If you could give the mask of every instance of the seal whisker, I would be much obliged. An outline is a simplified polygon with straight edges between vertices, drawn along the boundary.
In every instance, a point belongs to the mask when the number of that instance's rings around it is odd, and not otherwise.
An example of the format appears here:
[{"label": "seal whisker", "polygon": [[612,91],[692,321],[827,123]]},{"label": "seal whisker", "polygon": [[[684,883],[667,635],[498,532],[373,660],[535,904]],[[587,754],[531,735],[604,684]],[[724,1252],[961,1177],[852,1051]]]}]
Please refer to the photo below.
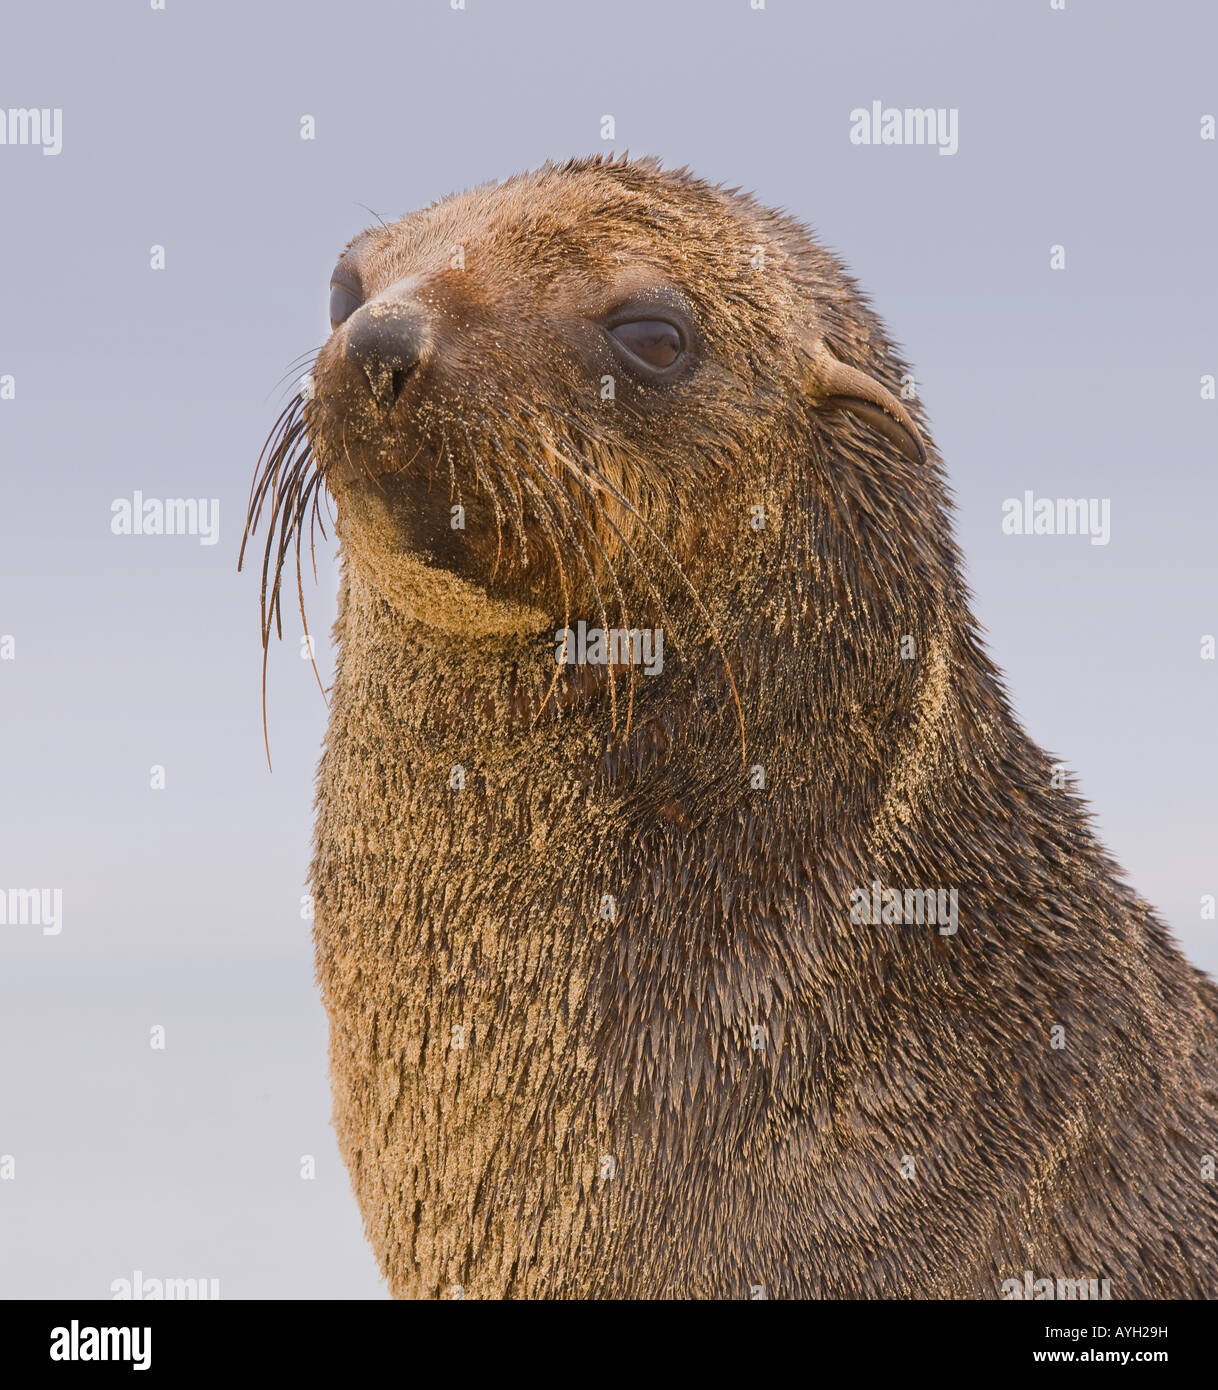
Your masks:
[{"label": "seal whisker", "polygon": [[389,230],[388,226],[377,212],[371,208],[364,204],[356,202],[356,205],[369,213],[374,217],[382,229]]},{"label": "seal whisker", "polygon": [[[618,598],[623,625],[629,630],[630,622],[627,606],[616,570],[595,532],[576,503],[567,496],[570,511],[587,532],[606,566]],[[608,629],[608,621],[602,592],[584,547],[576,535],[571,536],[592,586],[596,599],[602,628]],[[559,496],[566,496],[565,492],[531,451],[524,439],[516,438],[512,441],[520,448],[523,457],[531,463],[538,473]],[[633,711],[635,672],[631,663],[627,717],[622,737],[630,732]],[[616,697],[613,668],[609,666],[611,715],[612,727],[616,728]]]},{"label": "seal whisker", "polygon": [[[302,353],[289,364],[285,372],[267,393],[267,398],[286,385],[293,378],[299,379],[301,375],[309,375],[307,368],[311,368],[315,363],[322,344]],[[296,394],[300,394],[298,386]]]},{"label": "seal whisker", "polygon": [[[304,531],[303,518],[310,505],[310,498],[315,506],[317,492],[322,482],[320,471],[314,470],[302,490],[294,528],[295,534],[297,584],[299,608],[304,635],[307,642],[310,662],[320,692],[328,708],[329,699],[320,677],[314,655],[312,639],[309,631],[303,593],[301,550]],[[316,581],[316,568],[314,559],[314,577]]]},{"label": "seal whisker", "polygon": [[257,530],[267,498],[271,501],[272,519],[278,512],[286,475],[294,464],[300,443],[301,428],[294,428],[285,438],[283,445],[268,463],[265,478],[252,500],[247,517],[246,531],[239,560],[239,568],[243,561],[245,540]]},{"label": "seal whisker", "polygon": [[740,728],[742,760],[747,762],[747,733],[743,710],[731,665],[713,619],[700,595],[667,545],[642,514],[605,476],[601,470],[581,455],[581,461],[586,461],[595,482],[634,517],[668,562],[672,571],[692,598],[722,659],[736,709]]},{"label": "seal whisker", "polygon": [[310,551],[314,582],[318,581],[315,551],[315,528],[320,528],[324,540],[328,540],[328,535],[322,515],[320,505],[320,500],[324,495],[329,501],[329,494],[325,481],[324,475],[319,469],[318,476],[318,486],[314,491],[310,515]]},{"label": "seal whisker", "polygon": [[[658,616],[662,625],[676,628],[669,620],[662,596],[651,571],[628,541],[615,520],[605,509],[601,508],[597,513],[612,531],[628,557],[633,562],[645,585],[656,602]],[[594,505],[597,499],[590,480],[580,468],[545,441],[540,440],[542,449],[549,452],[557,461],[563,464],[569,474],[575,477]],[[632,710],[634,693],[634,669],[632,661],[630,699]],[[612,563],[602,548],[601,554],[605,554],[616,581],[616,572],[612,570]]]},{"label": "seal whisker", "polygon": [[[499,466],[492,453],[489,462],[499,476],[504,485],[505,491],[515,505],[516,511],[515,524],[521,549],[522,563],[527,566],[528,558],[523,509],[520,497],[511,485],[510,479]],[[493,446],[498,443],[492,430],[490,438]],[[503,455],[502,446],[496,451]]]},{"label": "seal whisker", "polygon": [[[662,624],[675,629],[668,617],[663,598],[649,568],[631,545],[612,516],[603,508],[597,512],[613,532],[623,549],[634,563],[640,575],[656,602],[658,615]],[[540,440],[542,448],[547,451],[573,475],[594,503],[597,499],[592,487],[592,479],[573,462],[545,441]],[[634,675],[632,662],[631,677],[633,683]],[[631,702],[633,705],[633,685],[631,691]],[[539,418],[526,411],[534,419]],[[606,554],[606,562],[611,564]],[[607,479],[606,486],[603,490],[608,490]]]},{"label": "seal whisker", "polygon": [[[570,594],[562,551],[562,540],[567,530],[566,518],[561,509],[557,509],[528,475],[517,471],[516,477],[522,488],[528,488],[536,504],[542,503],[535,512],[539,525],[558,567],[559,584],[563,597],[563,628],[570,625]],[[555,664],[555,674],[534,719],[534,724],[551,697],[563,668]],[[562,525],[561,531],[552,519],[556,516]]]},{"label": "seal whisker", "polygon": [[246,541],[256,525],[263,498],[273,483],[284,450],[290,440],[304,429],[298,415],[302,403],[299,397],[295,397],[281,412],[263,445],[256,463],[247,506],[247,517],[238,564],[240,570]]},{"label": "seal whisker", "polygon": [[[289,546],[295,538],[298,599],[313,668],[323,698],[328,700],[313,657],[304,604],[301,549],[304,519],[311,505],[318,520],[317,501],[325,482],[310,444],[303,414],[306,401],[299,391],[282,411],[260,453],[251,489],[237,567],[243,568],[246,545],[261,523],[265,506],[270,503],[260,589],[260,626],[263,655],[261,683],[264,741],[269,769],[271,765],[267,711],[267,677],[271,629],[282,639],[281,585],[283,568]],[[316,580],[316,553],[312,551],[314,576]],[[272,551],[276,555],[272,578]]]},{"label": "seal whisker", "polygon": [[455,462],[446,437],[442,433],[440,450],[443,457],[446,457],[448,463],[450,484],[450,503],[454,501],[459,505],[463,504],[456,472]]},{"label": "seal whisker", "polygon": [[[539,510],[536,514],[543,533],[555,557],[564,607],[563,630],[569,628],[570,610],[569,586],[562,556],[562,532],[558,531],[549,515]],[[553,511],[553,505],[528,475],[522,472],[517,475],[523,487],[528,487],[533,497],[544,506]],[[555,662],[555,671],[545,695],[534,716],[533,726],[550,699],[561,675],[562,668]],[[561,512],[557,512],[558,518],[566,524]]]},{"label": "seal whisker", "polygon": [[[344,456],[353,475],[359,471],[351,457],[346,440],[346,421],[343,420],[340,432],[340,441]],[[366,478],[383,493],[384,487],[380,480],[371,470],[365,458],[361,453],[360,460],[360,467]]]},{"label": "seal whisker", "polygon": [[297,503],[305,476],[312,463],[311,455],[306,451],[296,455],[277,496],[275,509],[268,526],[268,543],[266,556],[268,560],[278,520],[278,544],[272,593],[277,636],[282,640],[282,619],[280,598],[282,569],[297,521],[298,513]]},{"label": "seal whisker", "polygon": [[465,435],[479,484],[484,480],[493,505],[496,529],[496,557],[491,577],[497,573],[502,553],[503,535],[503,513],[498,493],[493,480],[485,471],[477,449],[464,421],[459,421]]},{"label": "seal whisker", "polygon": [[[298,449],[302,429],[295,426],[284,434],[284,440],[268,460],[264,480],[260,485],[247,522],[247,535],[253,534],[260,521],[264,504],[269,496],[272,510],[268,523],[267,537],[264,555],[262,586],[263,623],[264,633],[269,624],[267,610],[267,586],[271,549],[274,543],[276,522],[281,513],[287,477],[296,469],[300,455]],[[239,560],[239,567],[243,557],[243,550]],[[272,610],[274,606],[274,596],[272,592]]]},{"label": "seal whisker", "polygon": [[[569,512],[575,509],[542,465],[525,447],[519,456],[533,468],[539,485],[552,497],[563,525],[563,534],[568,537],[591,583],[603,624],[607,625],[603,597],[585,550],[578,537],[571,528]],[[611,665],[608,672],[610,693],[611,727],[617,729],[617,710],[615,676]],[[534,725],[552,695],[561,673],[561,666],[556,662],[555,675],[534,719]],[[565,601],[563,631],[569,631],[570,625],[569,605]],[[628,709],[627,726],[628,731],[630,713]],[[518,445],[522,441],[514,440]]]}]

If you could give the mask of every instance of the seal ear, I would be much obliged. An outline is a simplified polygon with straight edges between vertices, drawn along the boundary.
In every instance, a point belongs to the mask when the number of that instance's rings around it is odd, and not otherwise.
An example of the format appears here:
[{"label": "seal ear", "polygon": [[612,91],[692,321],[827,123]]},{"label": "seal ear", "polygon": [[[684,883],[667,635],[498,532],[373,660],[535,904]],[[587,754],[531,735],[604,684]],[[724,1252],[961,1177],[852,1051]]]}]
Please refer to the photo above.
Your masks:
[{"label": "seal ear", "polygon": [[913,419],[897,399],[883,386],[865,373],[838,360],[821,339],[807,351],[810,362],[805,378],[805,391],[811,401],[820,409],[843,409],[864,420],[898,447],[906,457],[920,464],[926,461],[925,447]]}]

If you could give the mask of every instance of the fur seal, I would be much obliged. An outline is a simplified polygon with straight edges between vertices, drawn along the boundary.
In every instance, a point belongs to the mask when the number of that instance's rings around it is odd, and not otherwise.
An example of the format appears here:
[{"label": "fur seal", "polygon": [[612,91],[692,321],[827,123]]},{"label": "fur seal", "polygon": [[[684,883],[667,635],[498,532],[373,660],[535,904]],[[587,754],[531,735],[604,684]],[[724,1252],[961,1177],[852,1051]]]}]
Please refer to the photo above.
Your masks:
[{"label": "fur seal", "polygon": [[333,496],[343,560],[331,718],[318,774],[314,885],[316,966],[330,1026],[335,1127],[371,1243],[394,1296],[495,1298],[1011,1297],[1034,1280],[1108,1279],[1114,1298],[1214,1296],[1218,1245],[1218,995],[1095,840],[1084,805],[1018,725],[969,612],[939,459],[920,406],[899,399],[906,363],[844,266],[791,217],[651,160],[584,158],[455,195],[352,241],[332,277],[332,333],[270,440],[251,501],[251,526],[268,516],[263,637],[277,619],[282,570],[324,488]]}]

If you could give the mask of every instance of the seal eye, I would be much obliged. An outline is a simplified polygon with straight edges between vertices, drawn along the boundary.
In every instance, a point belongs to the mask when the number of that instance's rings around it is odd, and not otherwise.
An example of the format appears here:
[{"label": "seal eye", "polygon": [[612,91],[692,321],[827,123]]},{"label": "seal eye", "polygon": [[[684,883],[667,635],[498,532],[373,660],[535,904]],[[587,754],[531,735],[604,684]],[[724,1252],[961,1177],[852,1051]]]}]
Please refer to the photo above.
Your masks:
[{"label": "seal eye", "polygon": [[651,368],[661,370],[671,367],[683,353],[682,335],[674,325],[666,321],[653,319],[633,321],[619,324],[610,330],[611,334],[627,352]]},{"label": "seal eye", "polygon": [[332,280],[330,288],[329,315],[332,328],[336,328],[361,306],[362,296],[349,284]]}]

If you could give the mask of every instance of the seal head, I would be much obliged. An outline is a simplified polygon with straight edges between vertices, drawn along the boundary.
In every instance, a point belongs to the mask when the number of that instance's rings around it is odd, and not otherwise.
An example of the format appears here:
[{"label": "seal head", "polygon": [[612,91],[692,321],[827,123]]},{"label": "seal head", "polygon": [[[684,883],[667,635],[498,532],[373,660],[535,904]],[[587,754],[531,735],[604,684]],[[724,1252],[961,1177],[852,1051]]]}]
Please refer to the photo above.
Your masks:
[{"label": "seal head", "polygon": [[352,555],[396,608],[449,633],[473,635],[548,627],[572,609],[597,612],[608,599],[643,609],[681,586],[678,573],[696,570],[707,531],[726,525],[721,506],[747,480],[760,498],[769,481],[757,464],[807,435],[807,415],[847,411],[915,465],[926,458],[918,427],[894,389],[899,363],[844,328],[839,270],[772,214],[682,174],[664,174],[655,166],[583,162],[461,194],[354,239],[330,279],[332,335],[317,357],[307,424]]}]

